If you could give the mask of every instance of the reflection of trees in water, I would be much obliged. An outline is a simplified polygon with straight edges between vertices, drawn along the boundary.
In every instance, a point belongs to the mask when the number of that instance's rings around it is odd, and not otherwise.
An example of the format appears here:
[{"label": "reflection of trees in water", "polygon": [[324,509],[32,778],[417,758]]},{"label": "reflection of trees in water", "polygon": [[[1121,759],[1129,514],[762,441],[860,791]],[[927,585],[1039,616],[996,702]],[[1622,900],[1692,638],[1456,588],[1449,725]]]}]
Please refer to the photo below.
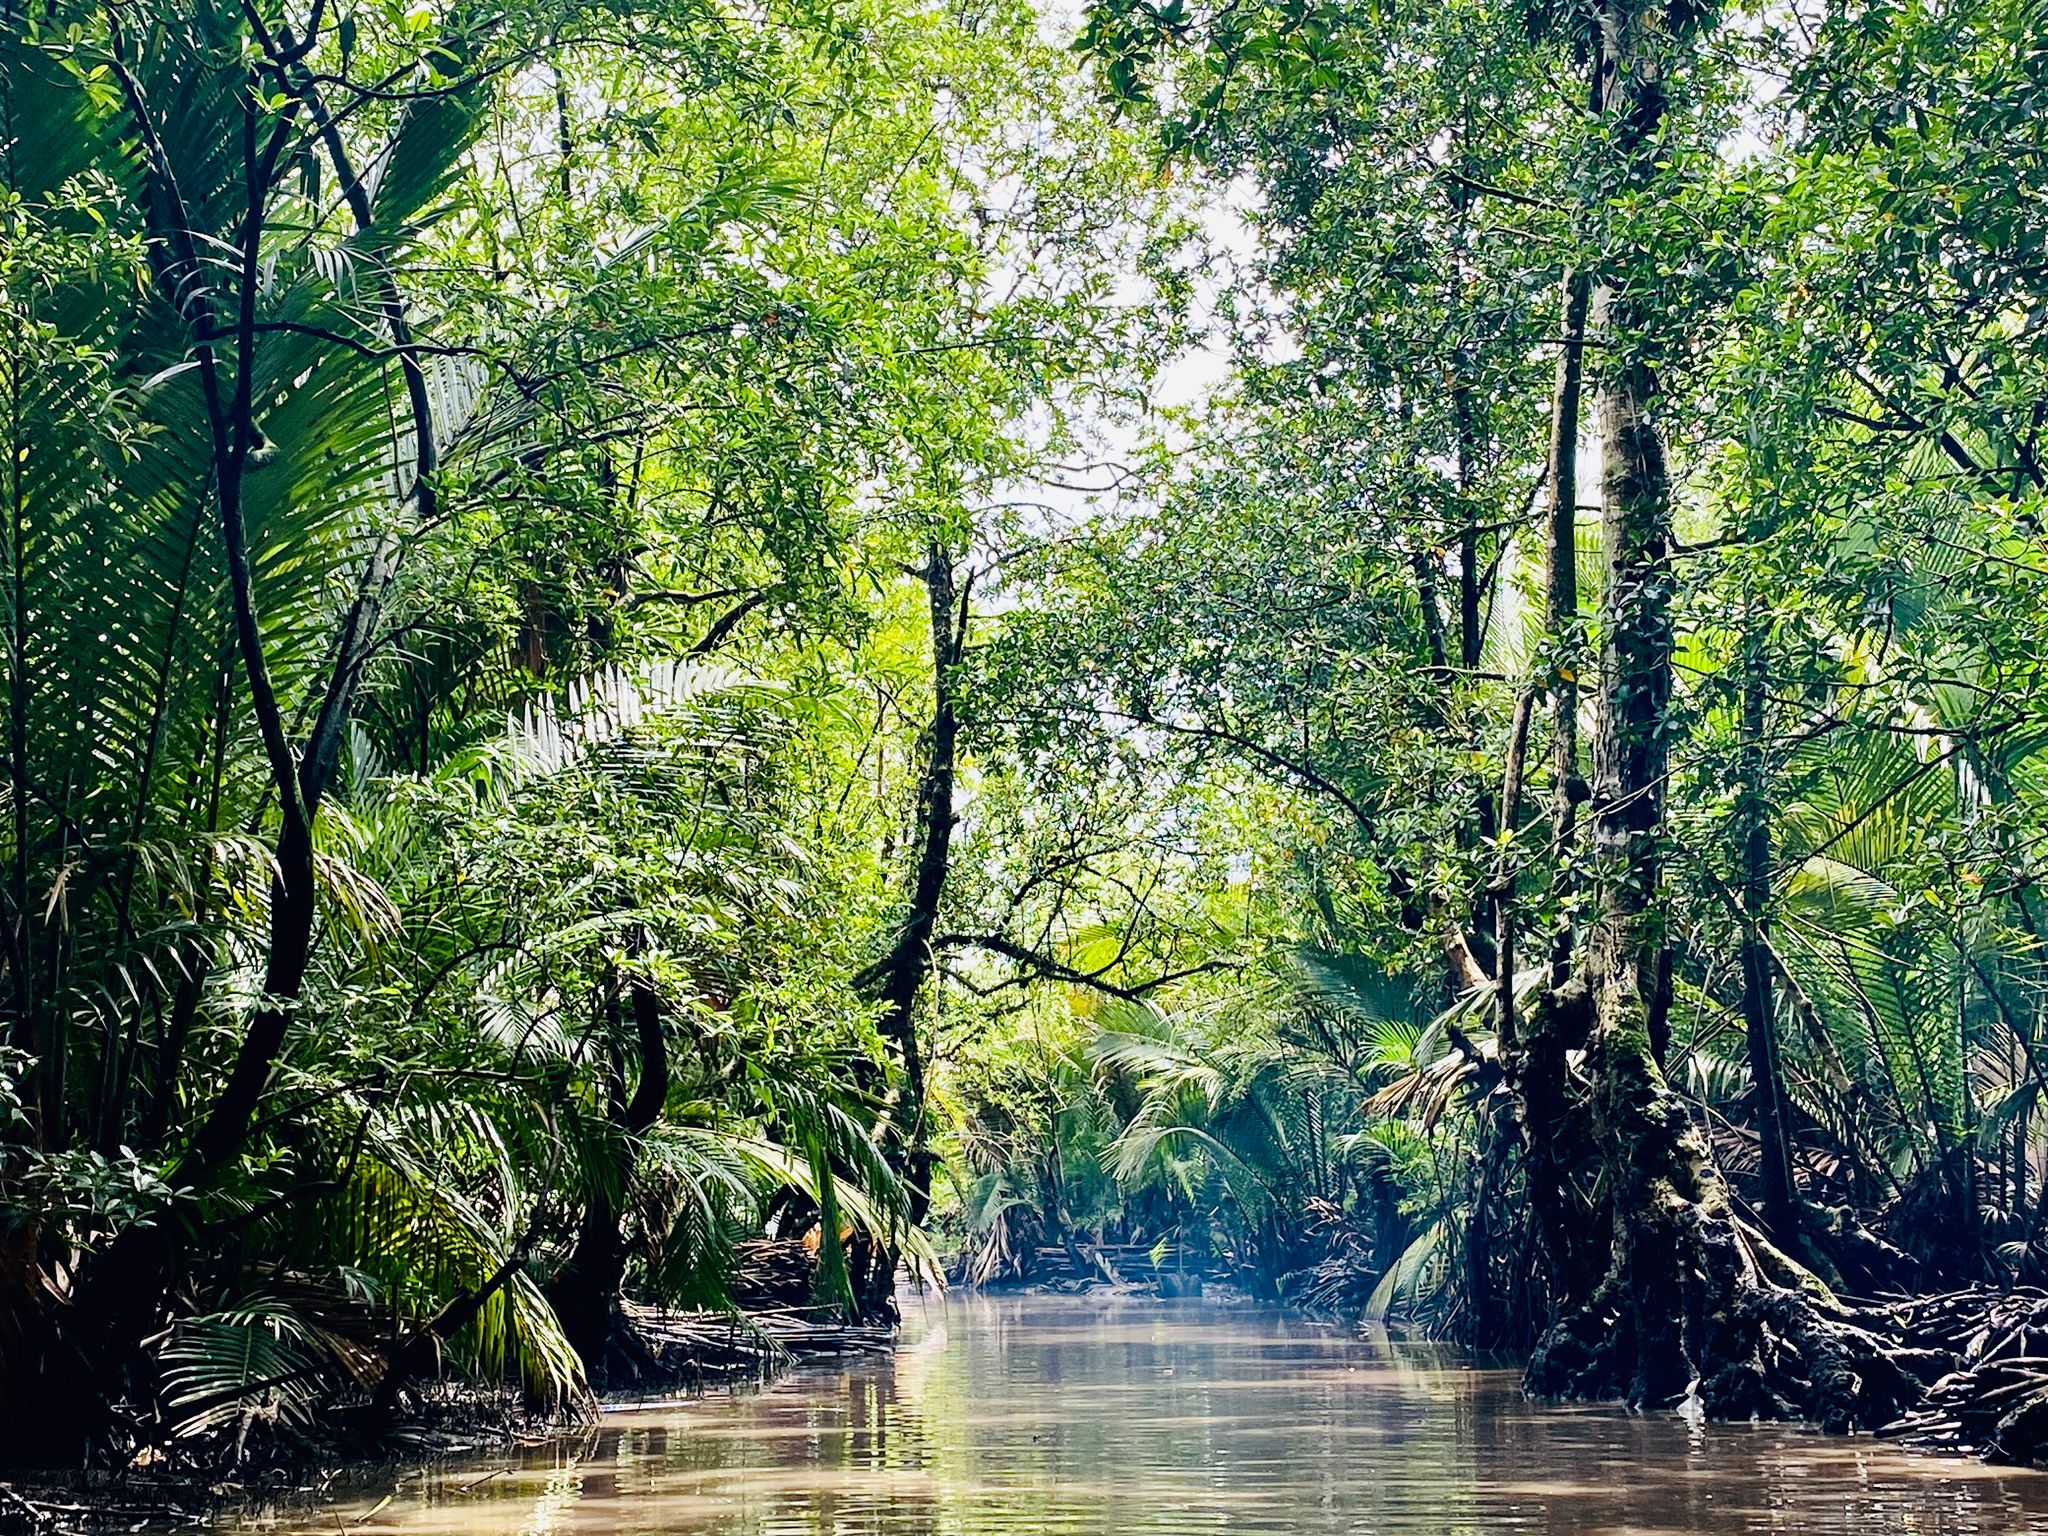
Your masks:
[{"label": "reflection of trees in water", "polygon": [[[2048,1528],[2048,1480],[1909,1459],[1869,1440],[1834,1440],[1769,1426],[1687,1425],[1676,1418],[1525,1402],[1514,1366],[1396,1339],[1353,1339],[1292,1316],[1013,1297],[951,1304],[938,1343],[698,1403],[659,1419],[622,1416],[489,1474],[453,1469],[428,1476],[422,1503],[380,1511],[359,1536],[1181,1536],[1334,1533],[1403,1536],[1579,1536],[1782,1533],[1788,1536],[2004,1536]],[[299,1536],[336,1536],[332,1520]]]}]

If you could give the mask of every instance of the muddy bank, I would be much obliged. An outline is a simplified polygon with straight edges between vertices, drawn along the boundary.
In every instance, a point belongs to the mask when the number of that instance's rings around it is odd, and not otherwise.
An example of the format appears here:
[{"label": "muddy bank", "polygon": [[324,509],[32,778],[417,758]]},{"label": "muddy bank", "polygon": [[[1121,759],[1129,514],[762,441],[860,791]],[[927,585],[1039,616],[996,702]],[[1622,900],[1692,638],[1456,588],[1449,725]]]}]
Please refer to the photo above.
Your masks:
[{"label": "muddy bank", "polygon": [[805,1364],[883,1354],[895,1346],[895,1328],[841,1324],[803,1307],[747,1316],[706,1313],[676,1314],[633,1308],[628,1350],[640,1369],[614,1390],[550,1408],[532,1404],[515,1391],[451,1381],[431,1383],[409,1398],[405,1417],[375,1438],[346,1410],[323,1426],[283,1433],[273,1424],[264,1432],[147,1448],[126,1468],[70,1471],[0,1468],[0,1536],[58,1536],[208,1526],[231,1514],[242,1519],[278,1520],[391,1483],[395,1475],[440,1464],[520,1452],[595,1430],[607,1414],[766,1384],[782,1372]]}]

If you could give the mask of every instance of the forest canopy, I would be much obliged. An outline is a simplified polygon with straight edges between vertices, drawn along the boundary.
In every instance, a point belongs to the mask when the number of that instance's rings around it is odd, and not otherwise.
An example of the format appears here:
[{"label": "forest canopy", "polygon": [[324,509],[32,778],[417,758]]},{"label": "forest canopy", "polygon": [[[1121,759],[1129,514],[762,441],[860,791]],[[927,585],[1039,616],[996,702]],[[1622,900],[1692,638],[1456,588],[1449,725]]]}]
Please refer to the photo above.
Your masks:
[{"label": "forest canopy", "polygon": [[376,1440],[457,1382],[554,1414],[675,1371],[673,1318],[766,1310],[764,1265],[821,1316],[886,1327],[898,1278],[990,1284],[1129,1250],[1277,1299],[1527,1354],[1533,1392],[1913,1431],[2032,1459],[2048,1437],[2048,1203],[2044,464],[2048,368],[2048,14],[2038,0],[1719,7],[1684,0],[1186,1],[709,0],[0,0],[5,774],[0,775],[0,1439],[10,1460],[73,1464]]}]

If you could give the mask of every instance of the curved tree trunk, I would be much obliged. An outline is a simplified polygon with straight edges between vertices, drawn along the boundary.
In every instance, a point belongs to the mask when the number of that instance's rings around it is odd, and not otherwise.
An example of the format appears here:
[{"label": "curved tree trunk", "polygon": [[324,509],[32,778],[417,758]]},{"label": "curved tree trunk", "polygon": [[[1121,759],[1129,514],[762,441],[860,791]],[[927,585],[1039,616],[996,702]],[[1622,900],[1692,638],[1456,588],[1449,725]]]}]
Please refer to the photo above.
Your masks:
[{"label": "curved tree trunk", "polygon": [[623,1223],[639,1142],[658,1119],[667,1098],[670,1070],[663,1011],[654,987],[637,975],[626,981],[639,1073],[631,1097],[624,1095],[623,1082],[615,1077],[611,1122],[603,1148],[608,1164],[591,1182],[572,1255],[550,1285],[549,1299],[594,1388],[602,1389],[610,1372],[611,1347],[621,1323],[623,1287],[628,1256]]},{"label": "curved tree trunk", "polygon": [[[930,1185],[936,1162],[929,1144],[924,1061],[916,1024],[916,1003],[934,968],[932,946],[950,871],[959,729],[956,672],[966,641],[967,599],[956,583],[953,555],[934,541],[928,548],[922,575],[926,589],[932,647],[933,713],[924,741],[925,755],[916,807],[915,852],[906,914],[890,951],[878,968],[880,1013],[876,1028],[897,1054],[900,1078],[884,1132],[886,1154],[907,1185],[906,1215],[913,1224],[922,1223],[930,1207]],[[864,1245],[853,1279],[859,1310],[870,1316],[888,1316],[899,1254],[880,1242]]]}]

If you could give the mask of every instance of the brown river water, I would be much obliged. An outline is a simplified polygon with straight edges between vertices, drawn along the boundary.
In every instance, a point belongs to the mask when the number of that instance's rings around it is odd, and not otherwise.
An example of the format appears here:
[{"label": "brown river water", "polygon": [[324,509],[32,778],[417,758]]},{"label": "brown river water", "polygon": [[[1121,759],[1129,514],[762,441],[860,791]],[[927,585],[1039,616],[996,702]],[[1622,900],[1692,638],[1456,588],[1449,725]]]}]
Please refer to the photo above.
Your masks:
[{"label": "brown river water", "polygon": [[606,1416],[594,1431],[536,1453],[439,1467],[286,1528],[291,1536],[1112,1536],[1128,1533],[1346,1532],[1354,1536],[1482,1536],[1510,1532],[1581,1536],[1767,1532],[1867,1536],[1999,1536],[2048,1531],[2048,1476],[1903,1453],[1874,1442],[1758,1425],[1689,1425],[1677,1417],[1524,1403],[1514,1370],[1473,1365],[1437,1348],[1368,1343],[1281,1313],[1180,1303],[1055,1297],[908,1302],[904,1347],[893,1356],[794,1372],[767,1387]]}]

